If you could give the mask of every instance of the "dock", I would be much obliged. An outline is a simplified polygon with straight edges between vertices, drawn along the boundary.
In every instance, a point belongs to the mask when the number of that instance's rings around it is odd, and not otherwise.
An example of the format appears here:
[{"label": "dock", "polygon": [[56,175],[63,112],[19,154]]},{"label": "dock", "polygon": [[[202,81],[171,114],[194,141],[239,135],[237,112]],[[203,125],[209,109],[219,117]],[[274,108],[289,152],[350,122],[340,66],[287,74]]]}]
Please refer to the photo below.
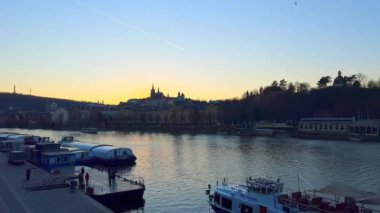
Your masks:
[{"label": "dock", "polygon": [[[88,195],[111,209],[116,212],[123,212],[134,209],[132,210],[143,209],[145,200],[144,202],[143,196],[145,189],[144,182],[142,178],[132,177],[125,178],[117,174],[114,178],[109,179],[108,172],[104,170],[96,168],[88,167],[84,167],[85,173],[88,173],[90,177],[88,186],[93,188],[93,194]],[[80,172],[81,166],[77,166],[75,170],[76,175]]]},{"label": "dock", "polygon": [[[108,174],[106,171],[102,171],[96,168],[87,167],[83,167],[85,168],[85,172],[89,172],[90,178],[89,185],[93,187],[94,189],[94,194],[100,194],[115,193],[124,191],[135,190],[139,189],[143,186],[136,184],[138,183],[134,184],[128,181],[123,181],[122,177],[117,177],[113,180],[110,182],[108,182]],[[75,170],[78,174],[82,166],[76,166]]]},{"label": "dock", "polygon": [[[68,187],[58,186],[61,184],[61,180],[52,178],[49,173],[27,162],[23,165],[18,165],[16,166],[8,164],[6,155],[0,152],[0,212],[5,213],[17,212],[20,213],[34,213],[55,212],[60,213],[75,212],[102,213],[113,212],[108,208],[93,199],[79,190],[72,190]],[[26,181],[26,170],[31,169],[30,181]],[[45,184],[43,188],[38,189],[38,182]]]}]

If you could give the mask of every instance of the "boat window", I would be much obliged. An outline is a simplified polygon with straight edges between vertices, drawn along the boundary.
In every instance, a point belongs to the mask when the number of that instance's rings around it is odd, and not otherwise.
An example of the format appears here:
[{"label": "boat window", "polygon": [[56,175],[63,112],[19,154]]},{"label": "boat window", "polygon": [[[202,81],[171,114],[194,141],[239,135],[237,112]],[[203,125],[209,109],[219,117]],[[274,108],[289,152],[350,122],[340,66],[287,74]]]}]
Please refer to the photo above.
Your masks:
[{"label": "boat window", "polygon": [[324,129],[327,130],[327,125],[324,125]]},{"label": "boat window", "polygon": [[373,134],[377,134],[378,132],[378,128],[374,128],[373,130]]},{"label": "boat window", "polygon": [[229,199],[222,197],[222,204],[221,202],[222,207],[228,209],[228,210],[232,210],[232,201]]},{"label": "boat window", "polygon": [[263,187],[261,187],[260,190],[262,194],[266,194],[266,189]]},{"label": "boat window", "polygon": [[59,157],[56,158],[56,163],[60,163],[61,162],[61,158]]},{"label": "boat window", "polygon": [[300,129],[303,129],[303,124],[300,124]]},{"label": "boat window", "polygon": [[366,133],[369,134],[373,133],[371,131],[371,127],[367,127],[366,129]]},{"label": "boat window", "polygon": [[63,159],[63,162],[67,162],[68,161],[68,157],[66,155]]},{"label": "boat window", "polygon": [[344,130],[344,125],[341,125],[341,130]]},{"label": "boat window", "polygon": [[240,207],[240,213],[253,213],[253,207],[251,207],[247,205],[241,204]]},{"label": "boat window", "polygon": [[339,128],[337,123],[335,126],[335,130],[338,130]]},{"label": "boat window", "polygon": [[332,124],[330,124],[329,127],[330,130],[334,129],[333,128]]},{"label": "boat window", "polygon": [[322,128],[322,124],[321,125],[320,123],[319,128],[321,131],[323,127]]},{"label": "boat window", "polygon": [[219,204],[220,202],[220,195],[217,193],[215,193],[214,200],[215,203]]}]

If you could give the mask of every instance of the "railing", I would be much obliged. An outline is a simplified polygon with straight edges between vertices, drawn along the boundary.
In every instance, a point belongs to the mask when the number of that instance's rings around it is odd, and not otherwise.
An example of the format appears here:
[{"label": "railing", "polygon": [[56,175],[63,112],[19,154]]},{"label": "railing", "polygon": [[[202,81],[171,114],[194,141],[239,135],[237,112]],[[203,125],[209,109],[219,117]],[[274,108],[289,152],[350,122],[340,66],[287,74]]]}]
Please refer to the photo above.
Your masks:
[{"label": "railing", "polygon": [[290,209],[298,209],[302,211],[313,211],[327,213],[342,212],[346,212],[346,211],[350,212],[367,213],[380,213],[380,210],[372,209],[363,206],[359,207],[358,205],[349,206],[351,205],[345,203],[341,203],[334,205],[331,199],[319,197],[315,197],[312,199],[305,197],[300,197],[296,198],[283,195],[282,197],[281,195],[277,197],[278,203]]},{"label": "railing", "polygon": [[117,177],[124,181],[125,181],[141,186],[145,188],[144,179],[142,177],[131,175],[126,176],[128,177],[124,177],[120,175],[117,175]]},{"label": "railing", "polygon": [[24,180],[22,183],[22,187],[27,190],[43,190],[58,187],[62,186],[63,187],[68,186],[68,184],[66,182],[66,177],[62,176],[48,176],[48,177],[37,179]]}]

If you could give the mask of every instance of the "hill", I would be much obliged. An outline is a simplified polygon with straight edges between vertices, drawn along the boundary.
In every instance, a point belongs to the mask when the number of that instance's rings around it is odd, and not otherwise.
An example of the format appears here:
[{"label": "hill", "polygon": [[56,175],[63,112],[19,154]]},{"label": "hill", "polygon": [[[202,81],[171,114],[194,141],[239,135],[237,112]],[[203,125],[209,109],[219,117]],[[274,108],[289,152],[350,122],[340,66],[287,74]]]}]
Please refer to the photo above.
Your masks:
[{"label": "hill", "polygon": [[47,103],[48,104],[50,104],[54,102],[56,103],[58,107],[84,106],[90,103],[86,102],[81,102],[70,100],[53,98],[28,95],[17,94],[11,93],[0,93],[0,111],[7,110],[11,108],[12,108],[17,111],[34,111],[41,112],[46,110]]}]

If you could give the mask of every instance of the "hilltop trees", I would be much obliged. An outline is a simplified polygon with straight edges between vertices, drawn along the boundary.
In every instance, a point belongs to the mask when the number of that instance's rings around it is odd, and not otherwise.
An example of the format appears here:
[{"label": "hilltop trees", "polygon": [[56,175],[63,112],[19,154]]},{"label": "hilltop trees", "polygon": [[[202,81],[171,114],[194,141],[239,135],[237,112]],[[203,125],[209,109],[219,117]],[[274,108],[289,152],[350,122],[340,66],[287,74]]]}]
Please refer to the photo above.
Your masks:
[{"label": "hilltop trees", "polygon": [[331,81],[331,77],[329,76],[323,76],[325,77],[321,77],[321,79],[317,82],[318,88],[325,88],[327,87],[327,83],[328,85]]},{"label": "hilltop trees", "polygon": [[348,86],[352,86],[353,84],[356,80],[357,79],[356,75],[351,75],[353,76],[344,76],[344,78],[346,82],[346,83]]},{"label": "hilltop trees", "polygon": [[281,79],[283,80],[280,80],[279,86],[282,91],[285,91],[287,88],[287,81],[285,79]]},{"label": "hilltop trees", "polygon": [[293,93],[294,93],[296,89],[292,82],[290,82],[288,88],[288,92]]}]

